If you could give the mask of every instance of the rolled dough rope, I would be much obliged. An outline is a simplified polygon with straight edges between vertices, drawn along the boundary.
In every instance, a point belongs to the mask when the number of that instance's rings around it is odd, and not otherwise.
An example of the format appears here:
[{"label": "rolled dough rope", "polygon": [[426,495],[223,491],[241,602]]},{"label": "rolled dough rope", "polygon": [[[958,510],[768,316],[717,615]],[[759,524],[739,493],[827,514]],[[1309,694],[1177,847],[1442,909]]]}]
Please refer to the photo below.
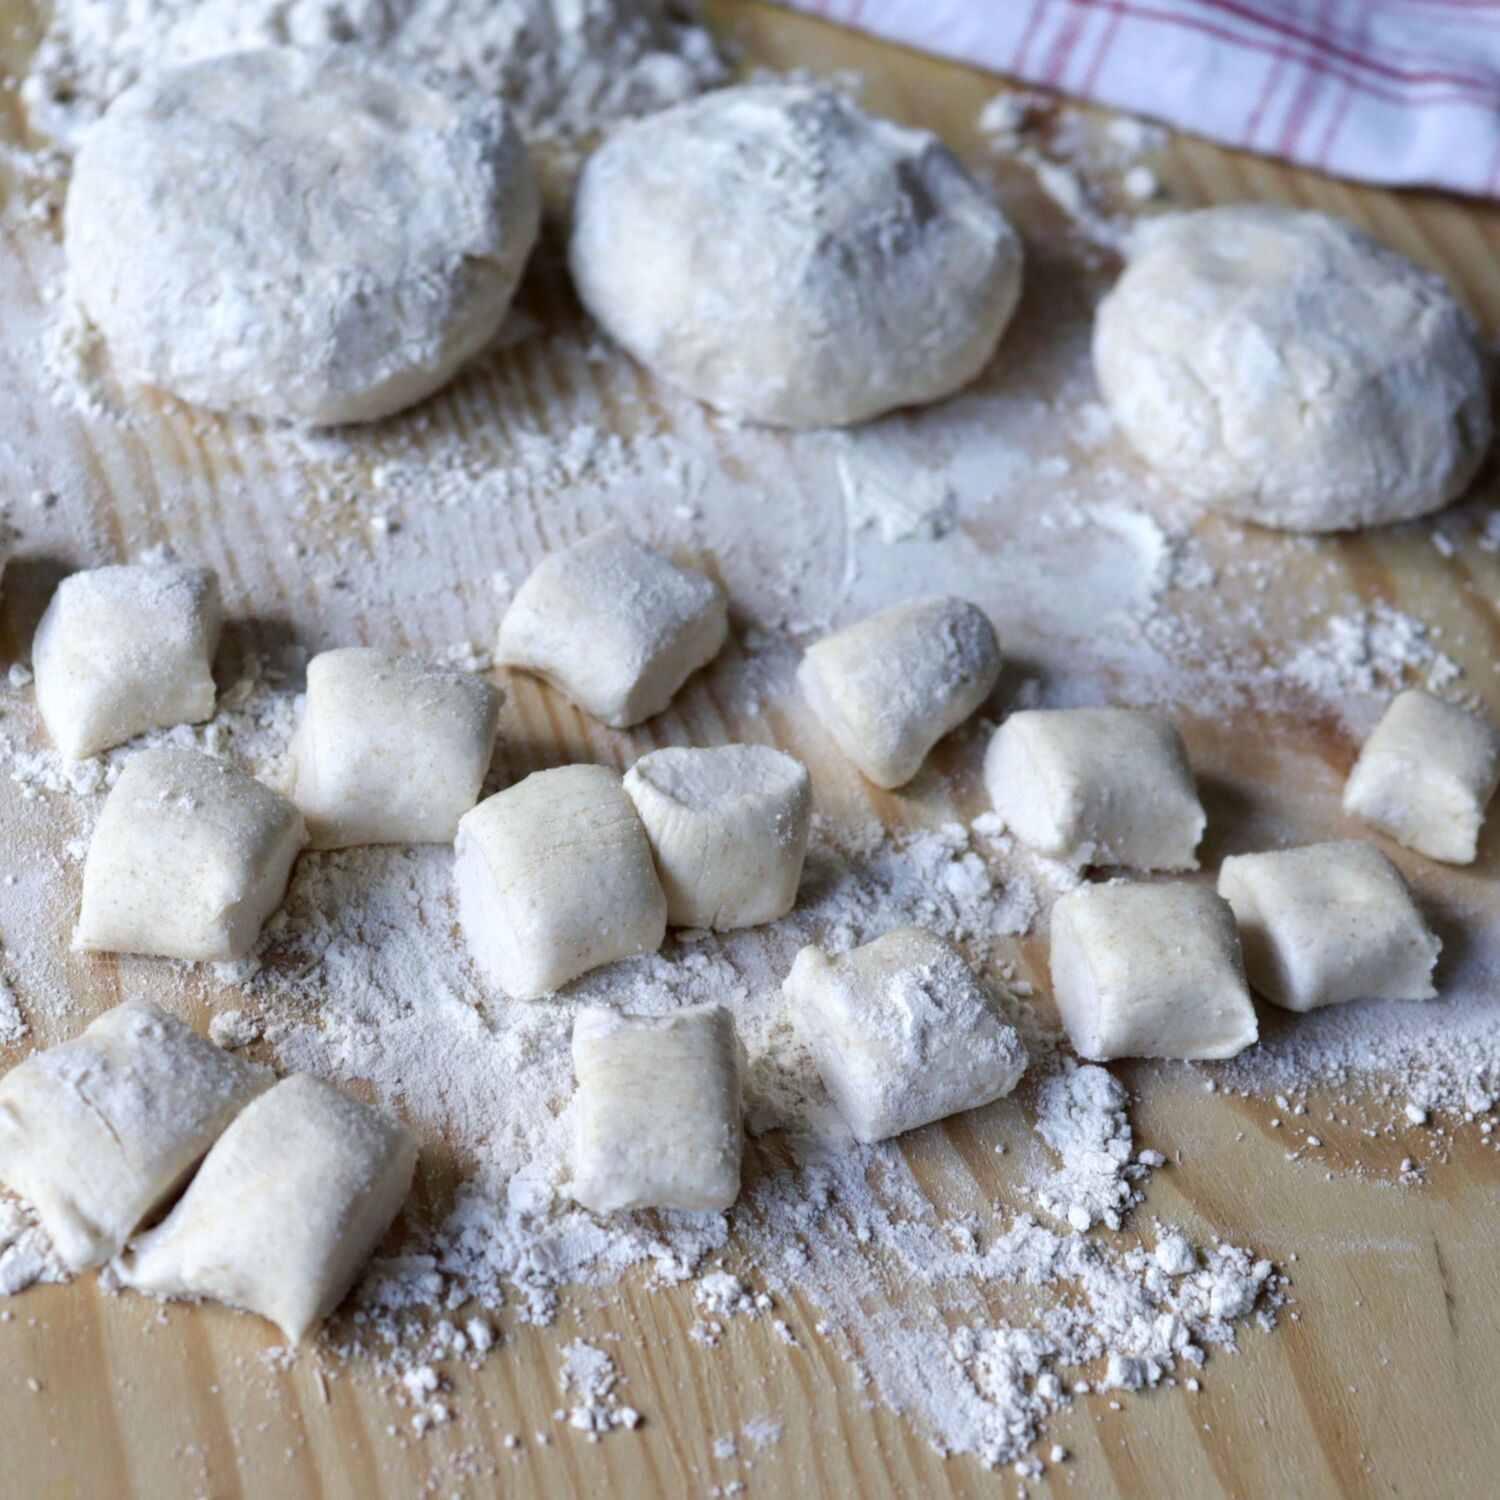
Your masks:
[{"label": "rolled dough rope", "polygon": [[1346,841],[1226,858],[1221,867],[1217,890],[1230,904],[1239,927],[1249,979],[1256,991],[1281,1007],[1302,1013],[1325,1005],[1360,999],[1422,1000],[1436,996],[1431,974],[1442,946],[1420,913],[1399,871],[1380,850],[1370,843]]},{"label": "rolled dough rope", "polygon": [[739,1194],[742,1147],[741,1088],[744,1058],[730,1011],[720,1005],[697,1005],[659,1016],[628,1016],[606,1007],[585,1007],[573,1022],[572,1047],[577,1082],[573,1179],[566,1189],[577,1202],[600,1214],[647,1208],[710,1212],[728,1209]]},{"label": "rolled dough rope", "polygon": [[174,1190],[239,1111],[274,1080],[269,1070],[226,1053],[147,1001],[125,1001],[95,1020],[76,1039],[33,1054],[0,1079],[0,1180],[32,1204],[65,1265],[75,1271],[103,1263],[121,1250],[132,1231]]},{"label": "rolled dough rope", "polygon": [[801,949],[783,987],[793,1025],[810,1050],[836,1108],[858,1141],[879,1141],[996,1099],[1012,1091],[1028,1064],[1027,1052],[1017,1032],[999,1017],[989,991],[952,944],[926,929],[906,926],[853,951],[831,959],[815,946]]},{"label": "rolled dough rope", "polygon": [[1064,895],[1054,904],[1051,921],[1051,972],[1055,1002],[1072,1045],[1081,1057],[1096,1061],[1128,1057],[1207,1059],[1231,1057],[1258,1039],[1258,1025],[1245,980],[1233,912],[1221,897],[1197,884],[1171,883],[1144,885],[1088,885]]},{"label": "rolled dough rope", "polygon": [[283,899],[293,862],[307,840],[303,820],[292,802],[229,764],[194,751],[157,748],[143,751],[129,761],[108,797],[93,834],[84,866],[82,900],[74,947],[87,951],[126,952],[192,960],[220,961],[242,957],[254,944],[263,924]]},{"label": "rolled dough rope", "polygon": [[759,925],[782,918],[794,905],[808,841],[812,811],[810,778],[805,767],[792,757],[765,745],[736,745],[710,748],[667,748],[643,756],[626,775],[623,784],[643,822],[667,900],[669,925],[725,931]]},{"label": "rolled dough rope", "polygon": [[882,788],[895,789],[914,777],[934,745],[976,711],[995,686],[1002,662],[991,621],[974,605],[958,598],[933,598],[903,603],[815,643],[805,654],[796,676],[804,697],[823,726],[866,777]]},{"label": "rolled dough rope", "polygon": [[214,1145],[179,1203],[159,1226],[141,1235],[115,1265],[121,1282],[138,1290],[173,1297],[207,1297],[259,1314],[277,1325],[292,1343],[299,1343],[338,1305],[398,1213],[408,1193],[418,1152],[416,1139],[403,1126],[306,1074],[286,1078],[244,1109]]},{"label": "rolled dough rope", "polygon": [[146,731],[210,718],[216,705],[212,665],[220,631],[221,611],[218,577],[212,570],[169,565],[124,565],[76,573],[61,581],[39,623],[32,648],[37,707],[55,744],[69,760],[89,757]]},{"label": "rolled dough rope", "polygon": [[369,844],[452,841],[461,816],[474,805],[491,762],[501,697],[499,690],[473,674],[437,666],[412,656],[362,648],[345,648],[322,653],[308,663],[306,703],[292,746],[294,777],[292,795],[306,820],[312,848],[327,849]]}]

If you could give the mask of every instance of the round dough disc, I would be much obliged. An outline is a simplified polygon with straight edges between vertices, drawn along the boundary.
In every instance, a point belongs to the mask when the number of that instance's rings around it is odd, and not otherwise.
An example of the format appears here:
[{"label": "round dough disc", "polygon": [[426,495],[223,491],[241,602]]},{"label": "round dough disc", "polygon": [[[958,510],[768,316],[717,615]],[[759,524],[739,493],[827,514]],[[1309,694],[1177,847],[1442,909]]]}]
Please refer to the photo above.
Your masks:
[{"label": "round dough disc", "polygon": [[1216,509],[1270,526],[1306,531],[1342,530],[1416,517],[1445,505],[1465,488],[1483,459],[1491,434],[1487,363],[1476,326],[1441,280],[1340,219],[1271,205],[1238,205],[1175,215],[1147,225],[1127,268],[1098,310],[1093,339],[1094,364],[1107,404],[1126,437],[1153,468]]},{"label": "round dough disc", "polygon": [[1015,307],[1021,284],[1021,242],[999,207],[934,136],[872,117],[838,94],[809,86],[731,87],[633,123],[617,131],[588,161],[579,183],[569,259],[584,304],[606,331],[654,373],[729,414],[769,424],[806,428],[849,424],[904,406],[934,401],[968,383],[987,362]]},{"label": "round dough disc", "polygon": [[77,156],[66,205],[65,234],[70,278],[84,310],[105,336],[118,374],[205,406],[313,424],[372,420],[408,406],[442,385],[496,334],[537,233],[538,194],[522,141],[501,105],[464,84],[396,70],[348,49],[276,49],[226,56],[168,71],[123,93],[89,134]]}]

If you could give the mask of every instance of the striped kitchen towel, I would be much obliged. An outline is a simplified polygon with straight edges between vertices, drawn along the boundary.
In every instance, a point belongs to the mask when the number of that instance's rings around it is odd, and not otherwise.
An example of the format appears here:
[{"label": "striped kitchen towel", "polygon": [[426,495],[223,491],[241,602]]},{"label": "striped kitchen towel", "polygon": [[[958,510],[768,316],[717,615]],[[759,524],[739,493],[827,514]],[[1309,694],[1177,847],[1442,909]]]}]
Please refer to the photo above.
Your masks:
[{"label": "striped kitchen towel", "polygon": [[1029,82],[1157,119],[1223,143],[1359,180],[1390,185],[1430,185],[1490,197],[1500,196],[1500,0],[784,0],[803,11]]}]

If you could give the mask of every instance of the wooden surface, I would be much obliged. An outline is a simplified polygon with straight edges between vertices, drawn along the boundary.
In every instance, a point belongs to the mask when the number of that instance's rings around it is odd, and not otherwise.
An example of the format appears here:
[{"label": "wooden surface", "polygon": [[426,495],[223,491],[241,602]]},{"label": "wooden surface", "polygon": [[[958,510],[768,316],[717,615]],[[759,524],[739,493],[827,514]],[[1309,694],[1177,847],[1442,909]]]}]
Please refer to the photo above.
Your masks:
[{"label": "wooden surface", "polygon": [[[215,1308],[158,1310],[146,1300],[105,1295],[88,1279],[14,1300],[0,1329],[0,1494],[30,1497],[403,1497],[421,1494],[694,1495],[743,1479],[751,1493],[885,1496],[1014,1494],[1021,1482],[964,1458],[944,1462],[905,1422],[856,1389],[845,1361],[809,1334],[816,1307],[788,1308],[801,1347],[786,1347],[765,1321],[732,1321],[717,1351],[690,1342],[691,1298],[635,1287],[542,1330],[503,1319],[509,1343],[478,1376],[454,1371],[459,1421],[418,1441],[386,1431],[403,1418],[371,1375],[310,1356],[278,1374],[259,1358],[280,1342],[273,1329]],[[1392,1185],[1407,1138],[1365,1139],[1354,1126],[1324,1131],[1333,1175],[1288,1161],[1273,1102],[1208,1096],[1178,1070],[1126,1068],[1138,1138],[1181,1155],[1154,1179],[1145,1212],[1254,1245],[1292,1275],[1296,1314],[1272,1334],[1246,1331],[1240,1355],[1212,1359],[1201,1392],[1083,1399],[1046,1433],[1073,1455],[1033,1491],[1094,1496],[1480,1496],[1500,1492],[1500,1429],[1492,1394],[1500,1372],[1500,1260],[1494,1253],[1500,1181],[1493,1152],[1469,1129],[1419,1190]],[[231,477],[256,470],[255,437],[172,415],[137,433],[66,422],[39,406],[7,413],[7,424],[77,432],[75,566],[189,534],[195,555],[223,569],[233,600],[257,550],[263,562],[284,550],[288,532],[233,509]],[[1452,277],[1493,333],[1500,328],[1500,213],[1462,202],[1357,189],[1180,139],[1155,163],[1175,203],[1262,198],[1316,205],[1350,217]],[[1451,560],[1411,530],[1320,544],[1315,559],[1331,598],[1398,601],[1445,628],[1444,646],[1468,667],[1468,683],[1500,709],[1492,671],[1500,563],[1471,543],[1483,498],[1469,503]],[[756,62],[862,72],[870,106],[938,129],[964,155],[983,160],[972,122],[996,82],[747,3],[723,1],[711,13]],[[1311,833],[1341,826],[1329,808],[1354,747],[1334,725],[1261,717],[1258,752],[1243,722],[1191,722],[1193,758],[1206,772],[1216,837],[1236,819],[1271,811]],[[553,1422],[560,1348],[580,1332],[607,1337],[644,1428],[591,1445]],[[569,379],[532,340],[512,359],[433,404],[433,424],[505,428],[511,404]],[[254,600],[266,632],[295,628],[321,643],[373,634],[363,608],[273,562],[277,596]],[[533,743],[618,757],[631,741],[591,729],[533,685],[518,685],[507,726]],[[485,640],[494,622],[477,590],[408,605],[398,627],[416,641]],[[941,1166],[972,1172],[991,1199],[1005,1196],[1004,1158],[958,1147],[971,1127],[928,1133],[910,1150],[920,1178]],[[30,558],[7,579],[0,661],[16,657],[59,560]],[[1404,860],[1429,898],[1467,911],[1484,908],[1500,854],[1493,828],[1478,868],[1450,878]],[[11,861],[40,857],[56,827],[7,783],[0,786],[0,838]],[[814,764],[821,795],[852,801],[869,794],[794,720],[774,723]],[[786,1423],[781,1441],[734,1463],[714,1459],[713,1439],[767,1412]],[[99,965],[72,967],[83,1013],[112,1002],[118,986]],[[1213,556],[1252,556],[1268,542],[1207,522],[1199,530]],[[876,809],[907,821],[944,814],[940,798],[875,798]],[[159,496],[186,473],[201,497],[193,514],[165,513]],[[40,249],[15,239],[6,275],[33,276]],[[735,727],[708,697],[690,710],[726,735]],[[313,529],[340,525],[332,503],[310,513]],[[200,1020],[225,993],[205,978]],[[1027,209],[1044,222],[1058,211],[1033,193]],[[565,303],[544,287],[535,304],[545,313]],[[519,1454],[500,1446],[508,1432],[526,1435]],[[16,473],[8,498],[40,481]],[[63,946],[70,913],[60,912],[53,940]]]}]

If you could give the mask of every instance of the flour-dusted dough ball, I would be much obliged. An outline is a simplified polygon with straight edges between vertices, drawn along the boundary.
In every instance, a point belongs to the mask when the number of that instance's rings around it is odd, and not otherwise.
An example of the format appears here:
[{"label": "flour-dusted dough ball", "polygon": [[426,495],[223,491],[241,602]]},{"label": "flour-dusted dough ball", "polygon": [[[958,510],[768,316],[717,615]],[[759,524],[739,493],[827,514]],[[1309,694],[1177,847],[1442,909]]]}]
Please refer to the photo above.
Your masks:
[{"label": "flour-dusted dough ball", "polygon": [[108,797],[93,834],[84,866],[82,901],[74,945],[83,950],[142,954],[191,960],[220,961],[240,958],[253,946],[265,921],[284,897],[292,864],[307,840],[303,820],[293,802],[228,763],[197,752],[160,748],[143,751],[129,761]]},{"label": "flour-dusted dough ball", "polygon": [[136,1000],[119,1005],[93,1021],[76,1039],[33,1054],[0,1080],[0,1180],[32,1204],[64,1263],[74,1271],[101,1264],[120,1251],[132,1231],[172,1192],[240,1110],[274,1079],[269,1070],[231,1056],[148,1002]]},{"label": "flour-dusted dough ball", "polygon": [[1425,922],[1396,866],[1374,845],[1358,841],[1340,841],[1287,850],[1228,857],[1222,864],[1217,889],[1232,907],[1239,928],[1249,980],[1255,990],[1279,1006],[1298,1012],[1357,999],[1427,1000],[1436,994],[1431,975],[1442,945]]},{"label": "flour-dusted dough ball", "polygon": [[1046,855],[1078,865],[1111,865],[1147,870],[1196,869],[1195,851],[1207,824],[1183,743],[1173,724],[1158,715],[1133,710],[1082,708],[1020,711],[1011,715],[995,733],[985,757],[985,782],[994,807],[1009,831],[1025,844]]},{"label": "flour-dusted dough ball", "polygon": [[1002,659],[993,626],[982,610],[962,599],[943,597],[906,602],[837,632],[807,649],[796,678],[810,707],[843,752],[871,782],[889,790],[914,778],[935,743],[971,716],[987,698],[998,678]]},{"label": "flour-dusted dough ball", "polygon": [[442,385],[499,330],[538,228],[539,201],[524,144],[499,101],[454,79],[403,70],[357,49],[275,48],[228,55],[161,72],[117,98],[76,155],[65,211],[65,239],[71,285],[123,376],[208,407],[310,424],[369,421],[410,406]]},{"label": "flour-dusted dough ball", "polygon": [[689,1006],[662,1016],[630,1016],[605,1007],[586,1007],[573,1022],[572,1047],[577,1084],[573,1178],[567,1189],[575,1200],[597,1213],[653,1208],[713,1213],[730,1207],[738,1196],[743,1139],[741,1091],[744,1057],[730,1012],[720,1005]]},{"label": "flour-dusted dough ball", "polygon": [[212,570],[172,565],[105,566],[68,576],[58,587],[40,621],[32,644],[37,706],[55,744],[70,759],[86,758],[151,729],[205,720],[214,713],[215,695],[212,664],[222,623],[218,577]]},{"label": "flour-dusted dough ball", "polygon": [[1019,238],[995,202],[934,136],[873,117],[839,94],[813,86],[772,84],[724,89],[620,128],[587,162],[578,186],[570,258],[575,283],[588,310],[617,341],[651,371],[726,414],[801,429],[843,425],[948,395],[973,379],[988,361],[1020,297],[1022,255]]},{"label": "flour-dusted dough ball", "polygon": [[1099,1061],[1128,1057],[1214,1059],[1231,1057],[1258,1039],[1258,1025],[1246,982],[1234,915],[1228,903],[1208,888],[1186,883],[1128,885],[1088,885],[1060,897],[1052,910],[1050,960],[1054,999],[1072,1045],[1082,1058]]},{"label": "flour-dusted dough ball", "polygon": [[179,1203],[160,1225],[139,1237],[116,1266],[121,1282],[142,1291],[172,1297],[206,1297],[259,1314],[277,1325],[291,1342],[298,1343],[339,1304],[399,1211],[409,1191],[417,1156],[417,1141],[403,1126],[307,1074],[289,1076],[245,1108],[217,1141]]},{"label": "flour-dusted dough ball", "polygon": [[294,777],[292,796],[305,818],[312,848],[328,849],[371,844],[452,841],[461,815],[473,807],[492,759],[501,693],[476,675],[431,664],[414,656],[363,648],[344,648],[322,653],[308,662],[306,703],[292,746]]},{"label": "flour-dusted dough ball", "polygon": [[1108,406],[1127,438],[1152,467],[1199,500],[1245,519],[1292,530],[1332,531],[1396,521],[1435,511],[1462,492],[1480,465],[1491,438],[1488,360],[1475,323],[1437,276],[1389,250],[1352,225],[1319,213],[1261,204],[1206,209],[1156,220],[1146,229],[1122,277],[1098,308],[1093,345],[1095,369]]},{"label": "flour-dusted dough ball", "polygon": [[810,777],[800,761],[766,745],[736,745],[710,748],[667,748],[643,756],[625,776],[624,783],[645,828],[668,903],[668,921],[673,926],[728,930],[770,923],[785,915],[794,905],[808,841],[812,811]]},{"label": "flour-dusted dough ball", "polygon": [[575,765],[538,772],[482,802],[461,819],[456,840],[455,882],[461,926],[479,968],[514,998],[535,998],[555,990],[583,973],[617,959],[657,951],[665,935],[667,907],[644,828],[617,772],[598,765]]},{"label": "flour-dusted dough ball", "polygon": [[1435,860],[1458,864],[1470,863],[1476,858],[1478,837],[1488,805],[1500,780],[1500,730],[1486,719],[1453,706],[1417,689],[1398,694],[1364,745],[1343,791],[1343,810],[1408,847]]},{"label": "flour-dusted dough ball", "polygon": [[783,986],[794,1027],[809,1049],[836,1108],[858,1141],[878,1141],[1005,1096],[1016,1086],[1029,1060],[1019,1034],[999,1016],[989,991],[952,944],[928,930],[908,926],[833,959],[812,945],[801,949]]},{"label": "flour-dusted dough ball", "polygon": [[679,565],[640,542],[619,526],[610,526],[543,560],[517,592],[500,626],[497,654],[499,662],[540,675],[599,721],[616,728],[626,728],[663,711],[686,678],[717,656],[727,636],[727,602],[721,586],[701,573]]}]

